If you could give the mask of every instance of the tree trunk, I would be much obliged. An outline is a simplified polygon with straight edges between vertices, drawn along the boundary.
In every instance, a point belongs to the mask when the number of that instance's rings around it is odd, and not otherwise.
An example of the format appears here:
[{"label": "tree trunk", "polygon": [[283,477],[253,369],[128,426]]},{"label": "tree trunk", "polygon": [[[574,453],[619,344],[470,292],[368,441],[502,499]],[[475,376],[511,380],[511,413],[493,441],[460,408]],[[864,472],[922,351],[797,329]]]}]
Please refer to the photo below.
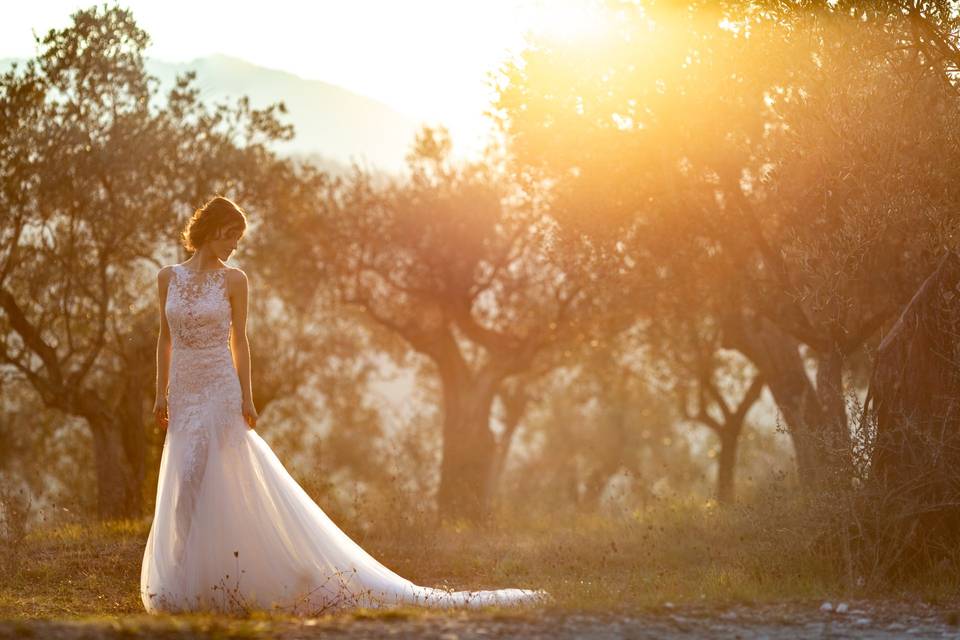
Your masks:
[{"label": "tree trunk", "polygon": [[718,459],[717,472],[716,499],[721,504],[730,504],[734,501],[735,493],[735,471],[741,426],[727,425],[726,429],[720,434],[720,450]]},{"label": "tree trunk", "polygon": [[845,484],[851,477],[851,442],[843,384],[843,366],[845,359],[839,349],[835,348],[819,357],[817,373],[817,394],[824,416],[815,436],[816,442],[823,455],[822,471],[827,481]]},{"label": "tree trunk", "polygon": [[514,434],[519,421],[516,423],[507,422],[505,430],[495,444],[495,449],[488,480],[488,485],[486,492],[490,506],[493,507],[496,502],[500,492],[500,483],[509,453]]},{"label": "tree trunk", "polygon": [[816,440],[817,427],[825,422],[826,417],[814,387],[806,372],[797,341],[764,318],[739,319],[725,324],[724,331],[725,341],[729,346],[738,350],[751,360],[763,375],[778,407],[782,413],[794,446],[798,475],[803,487],[814,488],[820,484],[822,460]]},{"label": "tree trunk", "polygon": [[127,518],[141,515],[143,508],[143,483],[145,475],[147,441],[144,421],[145,403],[143,376],[131,375],[124,380],[116,380],[115,399],[111,402],[90,391],[79,392],[75,408],[79,415],[86,419],[93,437],[94,458],[98,495],[98,516],[102,519]]},{"label": "tree trunk", "polygon": [[960,257],[950,251],[919,289],[880,345],[865,407],[870,424],[876,428],[869,476],[860,500],[861,519],[866,525],[853,542],[868,563],[883,558],[880,568],[893,578],[922,575],[929,570],[942,570],[942,563],[954,561],[960,540],[960,399],[960,299]]},{"label": "tree trunk", "polygon": [[124,429],[118,422],[103,418],[93,420],[87,419],[93,438],[94,457],[98,494],[98,516],[102,519],[126,518],[140,516],[142,509],[142,488],[137,479],[136,465],[131,463],[124,445]]},{"label": "tree trunk", "polygon": [[123,397],[116,417],[117,427],[120,430],[126,459],[133,477],[132,481],[137,493],[135,508],[131,515],[139,515],[143,507],[143,495],[146,472],[148,441],[147,440],[147,425],[144,421],[146,404],[154,399],[148,396],[141,376],[136,379],[132,376],[125,381]]},{"label": "tree trunk", "polygon": [[483,522],[489,514],[491,478],[497,447],[489,426],[492,404],[496,389],[492,381],[483,381],[474,376],[441,372],[444,406],[442,460],[437,502],[440,519],[452,521],[463,519],[473,523]]},{"label": "tree trunk", "polygon": [[510,450],[514,435],[518,428],[526,411],[530,399],[525,382],[521,379],[514,379],[512,384],[501,384],[498,388],[498,393],[504,409],[503,424],[504,428],[496,443],[496,449],[491,467],[487,493],[492,508],[496,505],[500,492],[500,485],[502,476]]}]

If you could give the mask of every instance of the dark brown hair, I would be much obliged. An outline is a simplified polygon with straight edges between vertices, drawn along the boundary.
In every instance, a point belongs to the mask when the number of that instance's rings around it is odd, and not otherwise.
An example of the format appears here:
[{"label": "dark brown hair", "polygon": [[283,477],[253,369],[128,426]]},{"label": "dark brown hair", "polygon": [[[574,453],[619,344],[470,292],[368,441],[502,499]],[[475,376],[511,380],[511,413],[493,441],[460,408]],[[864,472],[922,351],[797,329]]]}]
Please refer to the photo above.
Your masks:
[{"label": "dark brown hair", "polygon": [[231,200],[222,196],[216,196],[196,210],[181,233],[181,242],[188,251],[194,252],[209,239],[214,236],[218,230],[238,221],[244,230],[246,229],[246,216],[242,209]]}]

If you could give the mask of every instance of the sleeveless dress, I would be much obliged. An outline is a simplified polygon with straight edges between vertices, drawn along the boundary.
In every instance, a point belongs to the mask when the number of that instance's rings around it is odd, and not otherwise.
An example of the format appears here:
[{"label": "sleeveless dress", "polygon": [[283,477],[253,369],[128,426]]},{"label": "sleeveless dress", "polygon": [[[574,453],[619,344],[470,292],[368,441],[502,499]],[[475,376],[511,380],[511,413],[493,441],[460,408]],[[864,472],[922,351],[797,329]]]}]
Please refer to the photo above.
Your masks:
[{"label": "sleeveless dress", "polygon": [[513,589],[456,592],[416,585],[381,564],[343,533],[287,472],[270,448],[243,418],[241,388],[229,345],[231,310],[226,288],[226,269],[198,271],[175,264],[168,288],[165,308],[172,340],[168,401],[169,421],[161,458],[155,511],[144,554],[141,572],[141,597],[147,612],[217,611],[241,613],[257,610],[276,610],[297,615],[313,615],[357,606],[376,607],[407,604],[440,607],[547,603],[552,597],[543,590]]}]

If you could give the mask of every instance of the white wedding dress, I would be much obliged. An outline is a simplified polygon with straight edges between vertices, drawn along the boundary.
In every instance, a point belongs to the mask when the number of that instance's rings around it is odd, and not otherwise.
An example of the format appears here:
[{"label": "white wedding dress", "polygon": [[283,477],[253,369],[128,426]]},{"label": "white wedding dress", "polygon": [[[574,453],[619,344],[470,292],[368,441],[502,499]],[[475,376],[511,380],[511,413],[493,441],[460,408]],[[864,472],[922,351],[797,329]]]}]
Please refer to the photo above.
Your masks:
[{"label": "white wedding dress", "polygon": [[456,592],[416,585],[381,564],[341,531],[292,478],[263,439],[247,426],[241,410],[241,388],[229,345],[231,315],[225,280],[227,268],[198,272],[176,264],[170,281],[165,309],[172,336],[169,393],[169,422],[161,457],[155,513],[145,549],[141,573],[141,599],[150,613],[205,610],[243,612],[256,609],[277,610],[298,615],[312,615],[357,606],[375,607],[408,604],[436,607],[502,605],[543,603],[551,599],[545,590],[511,589]]}]

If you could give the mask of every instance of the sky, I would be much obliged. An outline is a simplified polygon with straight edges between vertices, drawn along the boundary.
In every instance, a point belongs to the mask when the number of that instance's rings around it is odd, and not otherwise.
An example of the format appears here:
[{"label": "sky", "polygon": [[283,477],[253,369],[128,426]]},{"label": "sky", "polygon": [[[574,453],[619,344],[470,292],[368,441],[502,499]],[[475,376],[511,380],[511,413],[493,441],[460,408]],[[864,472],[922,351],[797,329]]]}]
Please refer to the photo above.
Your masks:
[{"label": "sky", "polygon": [[[526,31],[545,32],[562,36],[582,28],[586,21],[588,0],[299,0],[272,0],[268,2],[205,0],[128,0],[117,4],[131,9],[138,24],[152,36],[147,56],[171,62],[184,62],[216,53],[234,56],[265,67],[285,70],[305,78],[321,80],[381,101],[406,114],[428,121],[448,124],[454,137],[484,135],[483,113],[493,97],[485,76],[522,47]],[[69,25],[71,12],[104,0],[35,0],[9,3],[0,22],[0,58],[34,56],[37,50],[32,35]]]}]

